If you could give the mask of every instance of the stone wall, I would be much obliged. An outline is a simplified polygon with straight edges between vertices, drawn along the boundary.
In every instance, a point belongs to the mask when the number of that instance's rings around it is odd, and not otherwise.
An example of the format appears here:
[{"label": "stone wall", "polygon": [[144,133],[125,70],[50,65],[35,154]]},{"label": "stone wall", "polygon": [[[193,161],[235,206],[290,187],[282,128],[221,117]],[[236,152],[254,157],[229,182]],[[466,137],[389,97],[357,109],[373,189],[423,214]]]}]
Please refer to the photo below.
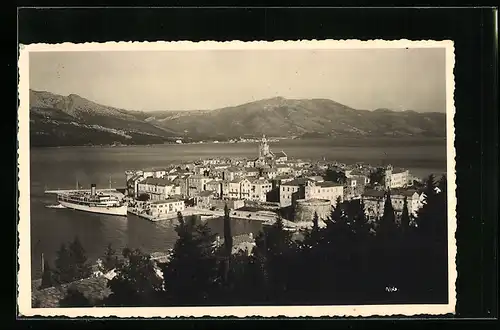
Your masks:
[{"label": "stone wall", "polygon": [[319,219],[325,220],[330,215],[331,211],[331,204],[329,200],[318,199],[308,200],[301,199],[296,201],[294,213],[294,222],[303,222],[312,221],[315,211],[318,215]]}]

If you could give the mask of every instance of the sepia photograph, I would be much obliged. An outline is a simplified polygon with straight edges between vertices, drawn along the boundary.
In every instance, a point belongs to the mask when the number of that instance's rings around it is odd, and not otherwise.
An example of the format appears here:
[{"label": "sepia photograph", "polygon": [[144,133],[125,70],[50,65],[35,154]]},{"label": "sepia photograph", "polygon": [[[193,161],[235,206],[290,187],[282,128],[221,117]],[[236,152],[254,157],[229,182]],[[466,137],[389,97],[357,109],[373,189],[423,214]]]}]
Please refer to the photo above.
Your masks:
[{"label": "sepia photograph", "polygon": [[454,313],[456,301],[456,221],[453,78],[454,54],[452,41],[390,41],[324,40],[318,41],[232,42],[136,42],[20,45],[19,54],[18,167],[19,190],[18,309],[23,316],[165,317],[186,316],[333,316],[436,315]]}]

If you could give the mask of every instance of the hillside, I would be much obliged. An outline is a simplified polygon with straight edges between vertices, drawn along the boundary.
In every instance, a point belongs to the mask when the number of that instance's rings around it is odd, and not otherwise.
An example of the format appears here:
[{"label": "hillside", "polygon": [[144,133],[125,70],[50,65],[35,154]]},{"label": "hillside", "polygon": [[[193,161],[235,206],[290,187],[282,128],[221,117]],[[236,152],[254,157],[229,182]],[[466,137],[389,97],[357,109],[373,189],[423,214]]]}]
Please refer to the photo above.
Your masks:
[{"label": "hillside", "polygon": [[74,94],[63,96],[45,92],[30,91],[30,114],[32,146],[106,144],[117,142],[128,144],[148,144],[174,140],[178,137],[188,140],[225,139],[243,137],[256,137],[265,134],[269,136],[282,137],[319,138],[346,136],[374,137],[379,136],[406,136],[445,137],[445,113],[420,113],[413,111],[396,112],[387,109],[367,110],[356,110],[328,99],[307,99],[295,100],[278,97],[215,110],[183,111],[167,111],[145,112],[119,109],[98,104]]},{"label": "hillside", "polygon": [[30,91],[30,133],[32,146],[51,146],[97,144],[110,144],[117,142],[124,144],[146,144],[161,143],[175,137],[176,133],[164,128],[159,127],[140,118],[141,112],[134,112],[101,105],[74,94],[63,96],[46,92]]},{"label": "hillside", "polygon": [[155,121],[157,125],[162,127],[186,132],[188,136],[204,137],[209,136],[214,138],[222,137],[259,136],[263,134],[271,136],[301,136],[305,137],[346,136],[422,136],[445,137],[445,113],[418,113],[414,111],[399,112],[383,109],[373,111],[361,110],[356,110],[333,101],[324,99],[294,100],[278,97],[206,112],[194,113],[188,116],[180,116],[166,120],[159,119]]}]

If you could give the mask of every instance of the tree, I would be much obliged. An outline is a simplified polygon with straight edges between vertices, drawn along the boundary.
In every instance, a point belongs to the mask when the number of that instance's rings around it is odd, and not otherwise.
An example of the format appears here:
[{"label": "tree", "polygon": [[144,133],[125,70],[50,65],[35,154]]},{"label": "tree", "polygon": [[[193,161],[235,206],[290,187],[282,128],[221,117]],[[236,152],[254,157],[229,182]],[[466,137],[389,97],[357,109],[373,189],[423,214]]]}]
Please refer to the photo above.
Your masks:
[{"label": "tree", "polygon": [[331,169],[327,169],[325,175],[325,179],[328,181],[337,182],[335,183],[344,184],[346,181],[346,176],[344,172]]},{"label": "tree", "polygon": [[291,284],[294,275],[290,271],[294,254],[295,247],[291,238],[292,234],[284,229],[283,219],[279,215],[273,226],[266,226],[262,232],[256,237],[256,245],[254,249],[256,258],[255,262],[259,265],[260,271],[260,281],[263,288],[263,292],[269,299],[273,299],[276,302],[282,301],[289,293],[288,288]]},{"label": "tree", "polygon": [[92,306],[88,298],[82,293],[74,286],[70,286],[67,291],[65,296],[59,301],[59,306],[62,307],[90,307]]},{"label": "tree", "polygon": [[313,222],[313,226],[312,229],[313,233],[317,233],[319,230],[319,218],[317,212],[315,211],[312,222]]},{"label": "tree", "polygon": [[118,266],[118,255],[117,257],[116,252],[113,248],[111,243],[109,243],[107,247],[103,261],[104,272],[105,271],[106,272],[111,270]]},{"label": "tree", "polygon": [[382,243],[388,237],[392,237],[395,233],[396,225],[396,221],[394,209],[392,203],[390,190],[388,189],[385,195],[384,209],[377,231],[378,236],[382,237]]},{"label": "tree", "polygon": [[80,242],[78,237],[75,237],[73,241],[69,247],[69,254],[72,266],[74,270],[73,275],[73,281],[81,279],[90,277],[92,272],[91,267],[89,263],[84,249]]},{"label": "tree", "polygon": [[364,240],[369,233],[371,228],[368,223],[367,218],[365,213],[365,209],[363,201],[359,200],[353,200],[348,203],[348,216],[350,220],[348,221],[352,226],[358,240]]},{"label": "tree", "polygon": [[162,287],[162,278],[158,273],[154,262],[149,256],[138,249],[132,250],[126,247],[122,253],[126,260],[115,269],[116,276],[108,282],[108,286],[112,291],[111,295],[104,300],[104,305],[109,306],[153,306],[157,304]]},{"label": "tree", "polygon": [[448,253],[447,230],[447,188],[446,177],[444,176],[436,183],[433,175],[429,175],[425,182],[423,206],[418,210],[416,219],[417,227],[415,231],[415,242],[418,253],[415,263],[415,267],[425,267],[426,271],[418,280],[416,290],[422,295],[427,297],[421,299],[428,299],[445,301],[447,293],[447,265]]},{"label": "tree", "polygon": [[68,283],[73,281],[74,275],[71,261],[70,254],[67,248],[66,249],[66,244],[62,243],[59,250],[57,253],[57,257],[55,262],[56,270],[56,282],[59,284]]},{"label": "tree", "polygon": [[381,184],[384,182],[385,178],[385,172],[384,168],[378,168],[375,170],[370,172],[369,176],[370,182],[373,185],[377,184]]},{"label": "tree", "polygon": [[214,246],[215,236],[210,230],[207,224],[196,224],[192,222],[185,222],[181,214],[179,216],[179,223],[176,228],[178,238],[175,244],[169,263],[163,267],[164,283],[166,291],[166,297],[167,303],[186,304],[194,304],[203,303],[209,301],[211,295],[218,284],[219,276]]},{"label": "tree", "polygon": [[227,204],[225,204],[224,211],[224,244],[225,260],[224,279],[227,284],[231,261],[231,257],[233,244],[233,239],[231,231],[231,225],[230,212]]},{"label": "tree", "polygon": [[44,262],[44,271],[42,275],[42,280],[41,284],[40,289],[42,289],[54,286],[54,275],[48,261],[46,259]]},{"label": "tree", "polygon": [[407,197],[405,195],[404,199],[403,208],[401,218],[401,226],[403,233],[407,234],[409,230],[410,226],[410,217],[408,209]]}]

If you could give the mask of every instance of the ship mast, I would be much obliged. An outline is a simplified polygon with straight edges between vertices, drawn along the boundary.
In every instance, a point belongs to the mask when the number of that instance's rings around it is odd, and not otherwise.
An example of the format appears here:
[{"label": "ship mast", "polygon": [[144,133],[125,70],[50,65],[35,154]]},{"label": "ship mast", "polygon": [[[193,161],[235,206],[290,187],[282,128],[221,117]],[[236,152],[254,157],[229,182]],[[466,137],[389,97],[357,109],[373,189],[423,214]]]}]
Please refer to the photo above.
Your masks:
[{"label": "ship mast", "polygon": [[110,175],[109,180],[109,189],[113,189],[112,188],[111,185],[112,187],[111,177]]}]

